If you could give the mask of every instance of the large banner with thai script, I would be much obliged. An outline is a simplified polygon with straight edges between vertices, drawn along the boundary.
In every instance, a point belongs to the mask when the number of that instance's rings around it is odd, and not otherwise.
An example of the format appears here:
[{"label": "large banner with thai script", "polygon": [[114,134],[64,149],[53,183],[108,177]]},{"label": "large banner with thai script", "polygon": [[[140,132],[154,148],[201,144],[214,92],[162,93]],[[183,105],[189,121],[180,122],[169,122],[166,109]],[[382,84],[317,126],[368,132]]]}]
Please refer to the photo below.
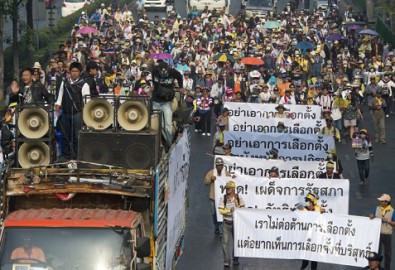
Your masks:
[{"label": "large banner with thai script", "polygon": [[[277,104],[240,103],[236,102],[225,102],[224,107],[228,108],[230,116],[249,118],[264,118],[266,119],[275,117],[276,110]],[[317,120],[321,118],[321,107],[317,105],[283,105],[287,109],[285,112],[288,118],[292,119],[313,120]]]},{"label": "large banner with thai script", "polygon": [[167,230],[167,240],[166,263],[166,269],[171,269],[173,264],[172,262],[177,246],[177,244],[182,234],[186,221],[186,203],[187,181],[189,170],[190,147],[187,129],[184,133],[170,153],[169,164],[169,178],[168,182],[170,194],[169,195],[168,205]]},{"label": "large banner with thai script", "polygon": [[239,132],[234,131],[224,131],[224,137],[225,143],[229,143],[232,147],[232,154],[243,157],[266,158],[270,157],[268,151],[273,150],[278,150],[278,159],[286,160],[319,161],[327,157],[327,151],[331,149],[335,149],[335,143],[332,135],[300,134],[272,133]]},{"label": "large banner with thai script", "polygon": [[217,156],[214,158],[221,157],[224,161],[224,165],[229,173],[232,175],[238,176],[243,175],[255,177],[269,177],[269,170],[273,167],[277,167],[279,171],[279,176],[282,178],[318,178],[322,173],[326,171],[326,161],[287,161],[276,159],[263,159],[229,156]]},{"label": "large banner with thai script", "polygon": [[[246,208],[287,210],[294,210],[301,206],[305,206],[305,196],[310,192],[318,195],[319,198],[318,203],[327,213],[348,214],[349,198],[349,180],[343,179],[336,180],[334,179],[292,179],[286,178],[282,179],[274,178],[257,178],[246,176],[239,176],[235,178],[227,177],[218,177],[215,182],[215,197],[217,209],[219,204],[220,198],[224,198],[225,192],[225,186],[227,181],[231,180],[236,183],[236,193],[244,200]],[[217,211],[217,220],[222,222],[222,215]]]},{"label": "large banner with thai script", "polygon": [[279,122],[284,122],[284,133],[309,134],[319,134],[322,128],[326,125],[325,120],[321,119],[310,120],[302,119],[280,118],[272,118],[264,119],[257,117],[253,118],[249,117],[239,117],[233,116],[229,118],[229,131],[254,132],[273,133],[277,132],[277,126]]},{"label": "large banner with thai script", "polygon": [[365,257],[371,252],[377,252],[379,240],[381,221],[377,219],[371,220],[367,217],[332,214],[322,214],[318,212],[302,211],[289,211],[246,209],[237,209],[234,213],[234,242],[235,256],[242,257],[288,259],[303,259],[328,263],[347,265],[358,267],[365,267],[368,263]]}]

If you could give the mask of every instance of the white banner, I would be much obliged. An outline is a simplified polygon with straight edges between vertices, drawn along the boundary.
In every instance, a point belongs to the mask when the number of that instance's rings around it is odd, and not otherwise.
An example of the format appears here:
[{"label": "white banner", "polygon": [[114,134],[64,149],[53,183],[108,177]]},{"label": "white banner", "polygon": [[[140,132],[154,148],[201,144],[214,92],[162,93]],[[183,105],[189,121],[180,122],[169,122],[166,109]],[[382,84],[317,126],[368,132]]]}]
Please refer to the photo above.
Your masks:
[{"label": "white banner", "polygon": [[327,151],[331,149],[335,149],[335,143],[332,135],[300,134],[272,133],[234,132],[236,131],[224,131],[224,137],[225,143],[229,143],[232,147],[232,154],[243,157],[266,158],[269,156],[268,151],[274,149],[278,150],[278,158],[284,160],[317,161],[327,158]]},{"label": "white banner", "polygon": [[286,161],[282,160],[249,158],[232,156],[224,156],[215,156],[215,158],[220,157],[224,160],[224,165],[229,173],[232,175],[239,176],[243,175],[255,177],[269,177],[269,170],[273,167],[277,167],[279,170],[279,176],[282,178],[318,178],[320,174],[326,171],[326,161]]},{"label": "white banner", "polygon": [[303,211],[290,211],[243,209],[237,209],[234,213],[234,239],[235,256],[242,257],[286,259],[303,259],[322,262],[363,267],[368,264],[366,257],[369,252],[377,252],[378,247],[381,223],[379,219],[371,220],[367,217],[332,214],[321,214],[317,212]]},{"label": "white banner", "polygon": [[176,145],[172,150],[170,154],[169,165],[169,181],[168,179],[170,193],[168,203],[167,237],[166,268],[167,270],[171,269],[174,256],[178,241],[180,238],[185,224],[186,212],[186,205],[185,201],[186,197],[187,182],[189,171],[190,148],[187,130],[185,130],[182,137],[181,137]]},{"label": "white banner", "polygon": [[217,213],[217,220],[222,222],[222,216],[218,210],[219,200],[225,196],[225,186],[227,181],[231,180],[236,183],[236,193],[244,200],[246,208],[265,209],[288,210],[295,210],[301,205],[305,206],[305,196],[310,192],[318,195],[319,199],[318,204],[325,209],[326,212],[340,214],[348,214],[349,198],[349,180],[345,179],[333,180],[335,179],[298,179],[258,178],[243,176],[239,176],[235,178],[227,177],[218,177],[215,183],[215,197]]},{"label": "white banner", "polygon": [[[275,109],[279,104],[251,103],[225,102],[224,107],[229,108],[229,115],[238,117],[251,118],[266,119],[273,118],[277,110]],[[290,119],[315,120],[319,120],[321,117],[321,107],[317,105],[283,105],[287,110],[285,112]]]},{"label": "white banner", "polygon": [[325,120],[321,119],[312,120],[283,118],[269,118],[262,121],[262,118],[254,117],[256,118],[246,117],[241,117],[233,116],[229,118],[229,131],[254,132],[273,133],[277,133],[277,126],[279,122],[283,122],[285,127],[283,133],[309,134],[320,134],[321,129],[326,126]]}]

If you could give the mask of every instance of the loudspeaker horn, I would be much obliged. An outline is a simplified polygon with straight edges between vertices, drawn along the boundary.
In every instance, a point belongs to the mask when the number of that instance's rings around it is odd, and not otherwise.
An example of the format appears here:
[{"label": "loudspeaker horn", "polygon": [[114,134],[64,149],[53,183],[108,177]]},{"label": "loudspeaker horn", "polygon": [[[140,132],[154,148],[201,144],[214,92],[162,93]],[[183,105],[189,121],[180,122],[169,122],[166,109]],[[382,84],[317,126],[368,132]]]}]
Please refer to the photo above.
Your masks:
[{"label": "loudspeaker horn", "polygon": [[22,111],[19,115],[17,125],[18,123],[18,128],[22,135],[27,138],[32,139],[37,139],[42,137],[49,132],[49,117],[48,112],[41,108],[27,108],[22,110]]},{"label": "loudspeaker horn", "polygon": [[111,126],[113,122],[114,116],[114,112],[113,105],[105,99],[97,98],[96,99],[92,99],[85,104],[83,111],[83,119],[86,125],[96,130],[104,130]]},{"label": "loudspeaker horn", "polygon": [[149,119],[149,113],[147,107],[142,102],[136,101],[125,101],[118,109],[117,115],[117,119],[119,124],[124,130],[131,131],[137,131],[141,130],[147,126]]},{"label": "loudspeaker horn", "polygon": [[50,164],[50,150],[48,145],[43,142],[26,142],[21,145],[21,146],[18,151],[18,159],[19,163],[22,168],[29,168],[35,166],[41,165],[46,166]]}]

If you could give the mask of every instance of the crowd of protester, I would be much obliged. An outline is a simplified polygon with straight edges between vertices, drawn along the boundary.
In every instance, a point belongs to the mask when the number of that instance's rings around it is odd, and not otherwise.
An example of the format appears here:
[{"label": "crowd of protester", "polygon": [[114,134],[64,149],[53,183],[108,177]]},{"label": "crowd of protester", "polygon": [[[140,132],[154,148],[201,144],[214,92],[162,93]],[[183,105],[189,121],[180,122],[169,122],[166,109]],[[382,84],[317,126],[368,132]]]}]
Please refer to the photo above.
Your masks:
[{"label": "crowd of protester", "polygon": [[[15,123],[15,107],[19,104],[27,105],[42,102],[55,105],[62,145],[61,160],[75,159],[78,147],[78,132],[83,125],[81,113],[83,105],[82,96],[104,94],[145,96],[152,98],[154,109],[163,110],[165,119],[165,137],[168,144],[172,142],[172,116],[171,105],[174,94],[169,97],[161,94],[164,84],[178,88],[185,106],[193,109],[194,131],[204,136],[215,134],[214,149],[231,155],[230,145],[224,145],[223,131],[228,129],[228,111],[222,107],[225,102],[278,103],[276,118],[286,117],[284,113],[287,105],[319,105],[327,125],[320,133],[334,135],[336,141],[359,141],[365,148],[355,147],[361,185],[367,184],[369,175],[369,159],[373,158],[372,142],[386,144],[385,121],[394,114],[393,104],[395,81],[395,51],[392,44],[385,42],[362,22],[356,21],[349,7],[343,15],[335,4],[329,6],[328,10],[302,11],[294,5],[289,5],[281,12],[270,12],[264,17],[255,17],[243,8],[233,16],[221,10],[192,10],[185,19],[174,11],[168,17],[149,19],[139,0],[138,14],[132,14],[130,8],[113,5],[107,7],[103,4],[92,14],[82,12],[68,38],[51,57],[47,66],[43,67],[37,61],[32,68],[23,68],[20,78],[15,78],[7,90],[6,99],[7,112],[2,121],[2,146],[4,157],[12,153],[15,146],[12,133]],[[362,128],[367,119],[372,120],[373,134]],[[216,129],[212,130],[211,119],[216,121]],[[206,178],[209,184],[213,175]],[[216,233],[220,230],[216,222]]]}]

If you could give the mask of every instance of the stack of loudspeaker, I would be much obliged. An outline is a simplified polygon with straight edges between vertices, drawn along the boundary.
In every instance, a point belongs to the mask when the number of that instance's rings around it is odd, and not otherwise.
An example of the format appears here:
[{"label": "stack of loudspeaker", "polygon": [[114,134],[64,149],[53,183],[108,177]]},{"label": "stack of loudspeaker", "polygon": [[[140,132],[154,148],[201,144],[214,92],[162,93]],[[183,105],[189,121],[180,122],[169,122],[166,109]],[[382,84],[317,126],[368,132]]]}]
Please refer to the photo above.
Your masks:
[{"label": "stack of loudspeaker", "polygon": [[16,147],[17,151],[16,160],[16,165],[24,168],[28,168],[38,166],[46,166],[56,161],[56,143],[54,133],[54,128],[53,124],[54,114],[53,108],[44,104],[40,106],[18,106],[16,113]]},{"label": "stack of loudspeaker", "polygon": [[86,126],[79,134],[79,143],[78,156],[80,161],[90,162],[86,165],[92,168],[96,164],[102,164],[121,167],[129,169],[150,169],[155,167],[158,163],[160,156],[160,117],[158,112],[152,112],[152,106],[149,98],[145,97],[121,96],[100,96],[86,101],[83,112],[83,119]]}]

